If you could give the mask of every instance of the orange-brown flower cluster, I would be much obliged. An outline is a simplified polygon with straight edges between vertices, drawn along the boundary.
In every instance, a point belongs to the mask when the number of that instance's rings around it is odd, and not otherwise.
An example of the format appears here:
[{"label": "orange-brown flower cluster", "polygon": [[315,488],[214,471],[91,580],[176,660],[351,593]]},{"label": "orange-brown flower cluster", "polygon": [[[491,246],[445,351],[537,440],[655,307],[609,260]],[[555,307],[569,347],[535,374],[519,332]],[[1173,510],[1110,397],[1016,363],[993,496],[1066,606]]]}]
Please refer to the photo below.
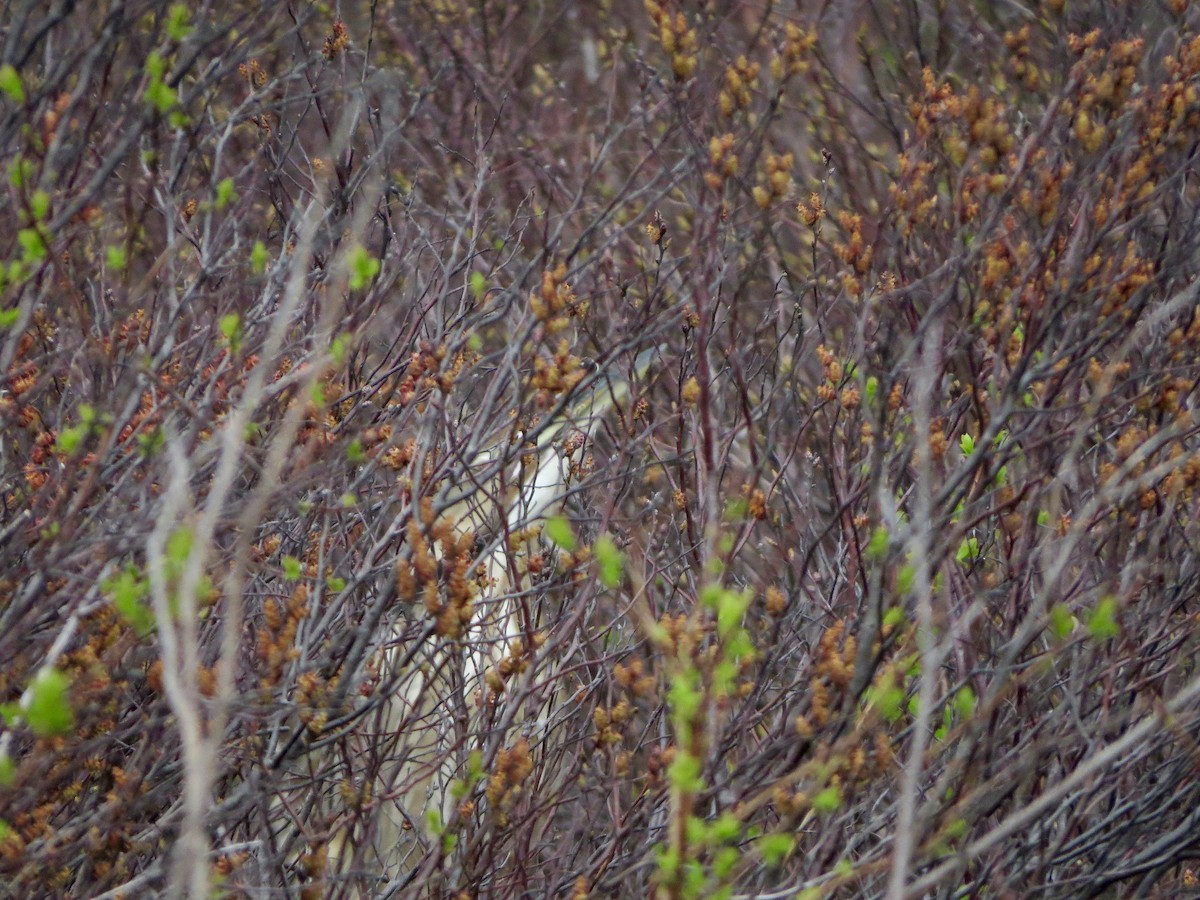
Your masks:
[{"label": "orange-brown flower cluster", "polygon": [[617,662],[613,670],[614,678],[619,685],[635,697],[643,697],[651,695],[654,691],[657,682],[653,674],[647,673],[644,662],[641,658],[634,657],[628,665]]},{"label": "orange-brown flower cluster", "polygon": [[761,209],[766,210],[776,203],[783,200],[792,188],[792,177],[791,173],[794,163],[793,154],[789,153],[778,155],[769,153],[766,157],[764,168],[759,174],[759,183],[752,189],[752,195],[757,206]]},{"label": "orange-brown flower cluster", "polygon": [[567,269],[565,264],[561,263],[554,270],[544,270],[539,289],[530,295],[530,308],[536,318],[544,325],[546,332],[552,334],[567,328],[570,319],[582,317],[587,312],[587,303],[578,299],[570,285],[566,281]]},{"label": "orange-brown flower cluster", "polygon": [[837,399],[837,390],[841,385],[844,375],[843,364],[826,345],[822,344],[817,347],[816,353],[823,370],[824,381],[817,389],[818,397],[827,402]]},{"label": "orange-brown flower cluster", "polygon": [[503,693],[507,685],[512,678],[525,672],[533,660],[534,653],[544,645],[548,637],[544,632],[538,632],[533,635],[532,642],[528,647],[523,639],[517,638],[510,642],[505,657],[495,666],[490,668],[484,676],[493,698]]},{"label": "orange-brown flower cluster", "polygon": [[727,179],[732,178],[738,172],[738,157],[733,151],[736,140],[734,134],[726,133],[711,138],[709,144],[709,159],[710,169],[704,174],[705,182],[712,190],[720,190]]},{"label": "orange-brown flower cluster", "polygon": [[530,385],[536,392],[536,404],[543,409],[553,404],[556,397],[570,392],[584,379],[585,373],[580,359],[571,353],[566,340],[562,340],[552,357],[539,355],[534,358],[534,369],[530,377]]},{"label": "orange-brown flower cluster", "polygon": [[326,60],[331,61],[337,58],[348,46],[349,40],[348,30],[344,22],[339,19],[333,23],[330,34],[325,40],[323,47],[323,54]]},{"label": "orange-brown flower cluster", "polygon": [[[462,635],[474,614],[474,601],[483,576],[474,566],[474,535],[469,532],[458,534],[454,523],[444,516],[429,526],[423,524],[433,519],[431,498],[425,497],[420,504],[421,515],[409,520],[407,528],[407,547],[411,556],[399,561],[397,567],[397,585],[399,596],[409,602],[421,599],[428,614],[436,620],[438,635],[455,639]],[[440,562],[434,551],[434,545],[440,546]]]},{"label": "orange-brown flower cluster", "polygon": [[257,629],[256,638],[258,658],[261,666],[260,685],[264,688],[271,688],[279,683],[286,665],[298,657],[299,652],[296,646],[296,638],[300,622],[309,615],[308,588],[304,583],[297,583],[284,606],[276,597],[269,597],[263,602],[262,625]]},{"label": "orange-brown flower cluster", "polygon": [[502,825],[507,824],[509,811],[522,794],[522,786],[533,770],[533,759],[528,741],[523,736],[510,748],[503,748],[498,752],[495,766],[488,779],[485,795],[490,805],[492,813]]},{"label": "orange-brown flower cluster", "polygon": [[645,9],[655,25],[659,43],[664,53],[670,58],[674,77],[679,82],[685,81],[694,73],[698,63],[696,30],[689,26],[686,18],[682,12],[670,13],[670,0],[645,0]]},{"label": "orange-brown flower cluster", "polygon": [[726,68],[724,75],[724,85],[718,95],[718,108],[723,116],[728,117],[738,110],[744,110],[749,107],[753,90],[757,88],[760,68],[759,63],[750,61],[743,55]]},{"label": "orange-brown flower cluster", "polygon": [[593,741],[595,747],[599,749],[620,743],[623,739],[624,730],[633,712],[633,708],[627,700],[622,700],[610,708],[598,707],[593,711],[593,726],[595,730]]},{"label": "orange-brown flower cluster", "polygon": [[777,82],[782,82],[787,78],[806,73],[809,68],[808,55],[817,42],[817,33],[814,29],[805,30],[791,21],[784,24],[784,41],[783,48],[772,56],[770,63],[770,75]]}]

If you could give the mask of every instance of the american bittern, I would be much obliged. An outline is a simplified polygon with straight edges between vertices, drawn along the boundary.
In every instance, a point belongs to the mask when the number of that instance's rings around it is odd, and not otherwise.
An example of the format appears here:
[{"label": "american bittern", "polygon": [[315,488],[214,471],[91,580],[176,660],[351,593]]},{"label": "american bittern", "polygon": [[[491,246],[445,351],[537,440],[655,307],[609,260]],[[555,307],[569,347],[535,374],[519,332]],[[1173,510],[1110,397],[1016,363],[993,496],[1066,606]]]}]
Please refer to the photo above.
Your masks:
[{"label": "american bittern", "polygon": [[[485,802],[477,768],[486,748],[502,747],[513,731],[538,732],[553,697],[524,705],[509,702],[505,683],[532,653],[527,626],[532,586],[522,572],[519,548],[536,525],[557,511],[574,487],[572,472],[600,420],[628,395],[631,384],[613,369],[601,369],[575,389],[553,419],[530,438],[520,435],[506,446],[483,451],[467,469],[467,478],[444,488],[433,509],[444,508],[435,522],[415,523],[409,528],[408,554],[400,566],[401,575],[425,567],[425,620],[390,624],[385,646],[375,659],[383,682],[396,688],[383,699],[370,738],[360,748],[372,781],[369,791],[373,824],[363,832],[339,834],[330,844],[330,869],[349,868],[350,847],[355,849],[353,869],[382,873],[398,889],[426,855],[421,838],[453,825],[460,811]],[[641,352],[631,368],[636,378],[646,373],[655,350]]]}]

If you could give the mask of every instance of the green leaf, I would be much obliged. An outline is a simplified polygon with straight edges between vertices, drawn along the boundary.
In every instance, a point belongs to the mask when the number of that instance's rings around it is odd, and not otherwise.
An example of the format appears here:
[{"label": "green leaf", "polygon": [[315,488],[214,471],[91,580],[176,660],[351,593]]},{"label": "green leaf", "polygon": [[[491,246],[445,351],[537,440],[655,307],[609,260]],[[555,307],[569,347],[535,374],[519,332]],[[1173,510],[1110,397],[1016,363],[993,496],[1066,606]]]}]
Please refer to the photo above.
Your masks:
[{"label": "green leaf", "polygon": [[230,313],[221,317],[219,321],[219,331],[226,342],[235,353],[237,346],[240,342],[241,328],[241,322],[239,314],[235,313]]},{"label": "green leaf", "polygon": [[688,844],[698,845],[708,842],[709,832],[708,826],[704,819],[696,816],[688,816],[685,822],[685,836]]},{"label": "green leaf", "polygon": [[0,90],[14,103],[22,104],[27,100],[21,76],[11,64],[5,64],[0,67]]},{"label": "green leaf", "polygon": [[107,593],[118,612],[137,633],[141,637],[147,636],[154,630],[156,623],[153,611],[145,601],[149,593],[149,586],[135,567],[128,567],[118,575],[111,578],[102,585],[102,589]]},{"label": "green leaf", "polygon": [[884,614],[882,618],[882,623],[885,627],[894,628],[898,627],[904,622],[905,618],[903,607],[890,607]]},{"label": "green leaf", "polygon": [[712,678],[712,693],[720,698],[727,697],[732,693],[740,668],[736,662],[726,659],[717,663],[714,668]]},{"label": "green leaf", "polygon": [[739,629],[727,638],[725,656],[730,660],[751,659],[754,655],[755,649],[752,641],[746,629]]},{"label": "green leaf", "polygon": [[0,311],[0,329],[7,329],[16,324],[20,317],[20,310],[18,306],[14,308]]},{"label": "green leaf", "polygon": [[252,269],[256,274],[260,274],[265,271],[269,256],[266,246],[261,240],[257,240],[253,246],[250,256],[250,260]]},{"label": "green leaf", "polygon": [[831,785],[821,791],[812,798],[812,809],[819,814],[826,814],[834,812],[841,806],[842,798],[840,788],[836,785]]},{"label": "green leaf", "polygon": [[889,532],[887,528],[883,526],[878,526],[873,532],[867,548],[869,558],[880,560],[886,558],[888,552],[889,536]]},{"label": "green leaf", "polygon": [[740,838],[742,831],[742,824],[738,817],[730,812],[725,812],[711,825],[709,831],[712,838],[721,843],[732,843]]},{"label": "green leaf", "polygon": [[235,184],[232,177],[227,177],[218,183],[216,194],[216,208],[221,211],[232,201],[236,198]]},{"label": "green leaf", "polygon": [[282,563],[285,579],[292,581],[298,580],[301,575],[301,563],[299,559],[291,555],[287,555],[282,558]]},{"label": "green leaf", "polygon": [[57,448],[67,456],[72,456],[90,431],[90,426],[83,424],[66,428],[59,433],[56,443]]},{"label": "green leaf", "polygon": [[1065,604],[1059,603],[1053,606],[1050,611],[1050,626],[1056,637],[1061,640],[1066,639],[1074,629],[1076,621],[1069,608]]},{"label": "green leaf", "polygon": [[74,726],[74,714],[67,695],[70,683],[68,676],[59,670],[51,668],[43,668],[36,675],[23,702],[23,717],[36,736],[47,737],[65,734]]},{"label": "green leaf", "polygon": [[106,261],[109,268],[117,272],[124,271],[127,266],[127,255],[124,247],[118,246],[110,246],[106,248]]},{"label": "green leaf", "polygon": [[189,26],[189,12],[187,6],[181,2],[170,6],[166,28],[169,38],[176,43],[181,43],[186,39],[191,30]]},{"label": "green leaf", "polygon": [[326,581],[326,585],[329,591],[333,593],[341,593],[345,588],[346,584],[345,579],[337,576],[331,576]]},{"label": "green leaf", "polygon": [[950,822],[944,827],[943,832],[944,837],[950,840],[959,840],[967,834],[968,830],[968,826],[965,820],[961,818],[956,818]]},{"label": "green leaf", "polygon": [[346,454],[349,462],[356,465],[364,463],[367,458],[360,439],[354,438],[346,448]]},{"label": "green leaf", "polygon": [[593,547],[593,553],[597,562],[600,580],[605,587],[612,589],[619,585],[623,576],[624,558],[610,535],[604,533],[596,541]]},{"label": "green leaf", "polygon": [[868,376],[865,383],[865,397],[868,403],[873,402],[877,394],[879,383],[877,377],[873,376]]},{"label": "green leaf", "polygon": [[369,254],[361,245],[355,247],[348,253],[348,260],[350,273],[348,283],[351,290],[361,290],[373,279],[377,276],[381,269],[381,262]]},{"label": "green leaf", "polygon": [[473,296],[476,301],[482,299],[487,289],[487,278],[482,272],[476,271],[470,275],[470,289]]},{"label": "green leaf", "polygon": [[147,86],[145,96],[148,103],[161,114],[165,114],[171,111],[176,102],[176,92],[162,80],[166,69],[165,60],[157,52],[151,52],[147,58],[146,69],[149,76],[149,82]]},{"label": "green leaf", "polygon": [[147,459],[151,458],[159,453],[165,445],[165,436],[161,426],[156,426],[149,431],[138,435],[139,453],[143,458]]},{"label": "green leaf", "polygon": [[703,896],[708,880],[704,867],[697,860],[689,860],[684,865],[683,889],[682,894],[684,900],[698,900]]},{"label": "green leaf", "polygon": [[702,773],[701,761],[691,754],[683,750],[679,750],[667,771],[667,777],[670,784],[679,791],[686,793],[696,793],[704,790],[704,783],[701,777]]},{"label": "green leaf", "polygon": [[965,456],[970,456],[974,451],[975,446],[974,439],[970,434],[964,433],[960,439],[959,446]]},{"label": "green leaf", "polygon": [[9,168],[9,180],[11,185],[16,188],[21,188],[33,178],[35,173],[35,166],[32,160],[22,157],[17,157],[11,164]]},{"label": "green leaf", "polygon": [[780,864],[793,850],[795,846],[795,839],[793,835],[784,833],[766,835],[759,840],[757,846],[762,857],[768,866],[775,866]]},{"label": "green leaf", "polygon": [[148,103],[161,113],[168,113],[174,105],[175,99],[175,94],[173,90],[162,82],[153,82],[147,87],[146,98]]},{"label": "green leaf", "polygon": [[973,690],[969,685],[964,685],[956,694],[954,700],[955,709],[961,719],[968,719],[973,715],[977,700]]},{"label": "green leaf", "polygon": [[722,592],[720,604],[717,611],[718,634],[722,639],[730,636],[734,630],[740,628],[746,612],[751,604],[754,594],[749,590],[738,592],[726,590]]},{"label": "green leaf", "polygon": [[570,552],[575,549],[577,542],[570,523],[566,517],[560,515],[552,517],[545,522],[544,532],[548,538],[565,551]]},{"label": "green leaf", "polygon": [[720,584],[707,584],[701,590],[698,598],[701,605],[714,611],[720,608],[725,589]]},{"label": "green leaf", "polygon": [[1049,510],[1042,509],[1038,511],[1036,520],[1038,526],[1044,527],[1048,525],[1050,518]]},{"label": "green leaf", "polygon": [[472,783],[478,782],[485,774],[483,763],[483,755],[481,750],[472,750],[468,758],[468,776]]},{"label": "green leaf", "polygon": [[146,71],[149,77],[153,81],[161,81],[165,71],[165,60],[161,55],[153,50],[147,57],[145,65]]},{"label": "green leaf", "polygon": [[344,361],[349,348],[352,344],[353,337],[350,333],[343,332],[336,336],[331,343],[330,354],[335,363],[340,366]]},{"label": "green leaf", "polygon": [[47,254],[47,248],[40,231],[36,228],[24,228],[17,233],[18,241],[22,248],[25,262],[35,262],[44,259]]},{"label": "green leaf", "polygon": [[168,538],[165,550],[169,577],[176,578],[180,576],[191,554],[194,538],[192,530],[185,526],[175,529]]},{"label": "green leaf", "polygon": [[971,561],[977,559],[980,555],[980,549],[978,540],[974,537],[968,537],[963,540],[954,557],[958,563],[965,565]]},{"label": "green leaf", "polygon": [[435,836],[439,836],[444,833],[445,828],[440,810],[435,807],[429,807],[425,814],[426,823],[431,833]]},{"label": "green leaf", "polygon": [[[734,847],[726,847],[717,851],[714,855],[712,863],[712,874],[719,880],[726,880],[742,857],[741,851]],[[719,900],[723,897],[728,897],[728,889],[721,889],[709,895],[713,900]]]},{"label": "green leaf", "polygon": [[1117,621],[1118,605],[1115,597],[1107,596],[1101,599],[1088,617],[1087,627],[1092,638],[1101,641],[1117,637],[1120,632],[1120,627]]},{"label": "green leaf", "polygon": [[45,191],[36,190],[31,198],[30,207],[34,221],[40,222],[45,220],[48,216],[50,204],[50,196]]},{"label": "green leaf", "polygon": [[905,695],[904,690],[891,679],[887,679],[873,685],[868,689],[867,696],[868,703],[875,706],[881,716],[888,722],[894,722],[900,718]]},{"label": "green leaf", "polygon": [[682,722],[691,721],[699,711],[703,696],[697,683],[697,674],[694,668],[672,675],[667,695],[668,704],[675,718]]},{"label": "green leaf", "polygon": [[680,860],[678,852],[659,844],[653,848],[660,877],[666,880],[672,879],[679,870]]}]

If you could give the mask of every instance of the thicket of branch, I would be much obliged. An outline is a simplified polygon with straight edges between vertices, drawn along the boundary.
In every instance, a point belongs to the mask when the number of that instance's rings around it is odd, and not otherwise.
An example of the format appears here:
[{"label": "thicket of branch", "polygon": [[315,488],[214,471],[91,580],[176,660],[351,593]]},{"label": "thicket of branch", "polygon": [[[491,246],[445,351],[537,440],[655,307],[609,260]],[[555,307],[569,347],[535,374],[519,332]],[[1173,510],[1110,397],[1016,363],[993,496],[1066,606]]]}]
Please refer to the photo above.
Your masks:
[{"label": "thicket of branch", "polygon": [[[1189,3],[1029,3],[512,2],[212,3],[11,3],[0,15],[0,152],[6,176],[0,260],[0,883],[11,896],[297,895],[782,897],[1145,896],[1191,884],[1200,835],[1200,672],[1196,671],[1198,442],[1200,39]],[[583,446],[564,511],[577,545],[532,533],[455,536],[449,510],[465,493],[500,507],[496,484],[603,373],[630,378],[632,390]],[[482,686],[428,663],[511,607],[524,635]],[[374,838],[385,807],[412,819],[403,871],[383,871]],[[415,679],[441,693],[398,731],[381,731],[383,704]],[[449,754],[461,776],[461,802],[446,821],[421,791]],[[467,584],[497,546],[512,551],[504,596]],[[393,759],[409,759],[403,780],[380,781]],[[646,374],[632,360],[654,347]]]}]

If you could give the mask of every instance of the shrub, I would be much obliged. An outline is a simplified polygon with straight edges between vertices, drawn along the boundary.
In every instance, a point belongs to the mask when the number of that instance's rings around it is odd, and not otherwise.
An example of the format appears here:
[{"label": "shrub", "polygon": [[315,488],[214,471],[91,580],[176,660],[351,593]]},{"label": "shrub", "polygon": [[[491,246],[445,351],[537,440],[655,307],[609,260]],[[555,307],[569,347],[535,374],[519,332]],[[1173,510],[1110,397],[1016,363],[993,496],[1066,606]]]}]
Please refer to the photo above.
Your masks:
[{"label": "shrub", "polygon": [[[1195,670],[1197,457],[1200,39],[1189,3],[869,4],[422,2],[323,4],[105,2],[7,8],[0,62],[0,152],[7,177],[0,262],[0,878],[18,896],[290,891],[305,896],[1098,896],[1194,886],[1200,677]],[[562,456],[564,488],[550,520],[513,523],[514,483],[547,453]]]}]

